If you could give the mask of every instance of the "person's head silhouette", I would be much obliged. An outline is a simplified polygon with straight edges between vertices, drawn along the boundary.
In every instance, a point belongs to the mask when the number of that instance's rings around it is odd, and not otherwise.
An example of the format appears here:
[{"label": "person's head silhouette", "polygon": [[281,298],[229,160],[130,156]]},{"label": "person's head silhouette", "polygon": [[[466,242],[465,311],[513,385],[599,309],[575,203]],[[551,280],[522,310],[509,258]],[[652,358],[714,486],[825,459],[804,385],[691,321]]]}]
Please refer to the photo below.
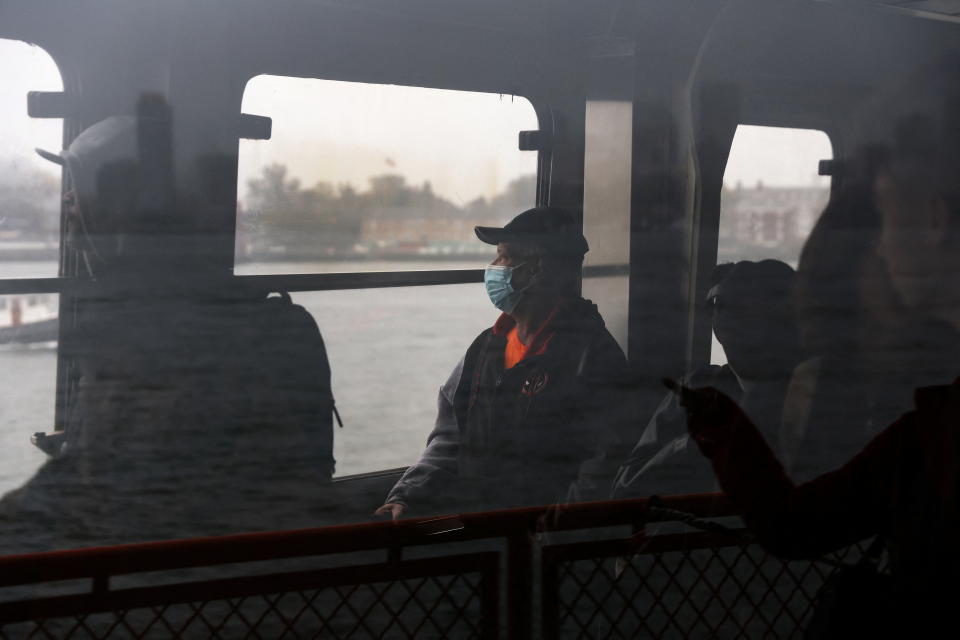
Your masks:
[{"label": "person's head silhouette", "polygon": [[913,77],[907,84],[912,101],[902,106],[888,154],[877,170],[872,184],[876,207],[880,213],[881,227],[877,250],[889,273],[894,287],[907,308],[947,322],[960,330],[960,287],[956,287],[956,276],[960,271],[960,92],[955,83],[958,58],[953,57]]},{"label": "person's head silhouette", "polygon": [[719,282],[708,292],[708,301],[712,308],[713,329],[726,354],[729,366],[743,379],[759,380],[789,374],[797,359],[797,333],[792,302],[794,271],[789,265],[777,260],[764,260],[759,262],[743,261],[730,265],[720,265]]}]

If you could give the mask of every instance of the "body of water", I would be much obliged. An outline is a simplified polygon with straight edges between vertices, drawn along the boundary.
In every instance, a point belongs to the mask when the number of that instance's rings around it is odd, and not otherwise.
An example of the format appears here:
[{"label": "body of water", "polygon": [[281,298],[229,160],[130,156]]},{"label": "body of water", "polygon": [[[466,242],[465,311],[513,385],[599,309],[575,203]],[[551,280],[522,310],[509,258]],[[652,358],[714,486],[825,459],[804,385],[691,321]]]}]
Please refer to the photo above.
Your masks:
[{"label": "body of water", "polygon": [[[137,438],[121,440],[112,456],[101,460],[94,470],[51,462],[29,442],[32,432],[52,430],[54,422],[57,356],[56,345],[9,346],[0,350],[0,526],[0,554],[143,540],[309,526],[337,521],[342,499],[352,500],[355,513],[371,513],[381,498],[368,492],[334,499],[305,476],[298,486],[269,485],[260,490],[237,479],[258,474],[258,470],[228,467],[214,479],[223,486],[203,486],[200,492],[184,470],[223,463],[179,450],[184,459],[169,459],[169,451],[144,452]],[[324,337],[331,365],[333,392],[345,426],[334,432],[337,477],[405,466],[417,461],[435,421],[438,389],[476,336],[495,321],[499,313],[490,303],[481,283],[472,284],[293,293],[292,299],[312,313]],[[616,301],[623,284],[610,278],[591,281],[586,293],[602,299],[600,306],[616,336],[622,323]],[[196,432],[198,451],[229,451],[234,434],[221,428]],[[465,268],[461,261],[364,265],[379,270]],[[329,272],[330,263],[286,265],[271,263],[264,269],[273,272]],[[131,466],[129,460],[152,459],[150,467]]]},{"label": "body of water", "polygon": [[[325,339],[332,370],[333,390],[345,427],[334,431],[338,476],[375,471],[407,465],[417,460],[434,422],[438,389],[476,335],[498,317],[480,284],[328,291],[293,293],[293,300],[307,309],[315,318]],[[57,356],[55,345],[9,346],[0,351],[0,495],[27,482],[47,458],[28,441],[31,433],[53,429]],[[307,263],[268,263],[247,265],[247,274],[328,272],[362,268],[367,271],[419,270],[465,268],[464,262],[423,262]],[[8,277],[27,277],[40,273],[55,273],[55,266],[41,263],[7,263],[0,267]],[[722,351],[715,344],[714,361],[722,361]]]},{"label": "body of water", "polygon": [[[25,483],[46,460],[47,456],[30,443],[30,435],[37,431],[51,431],[54,425],[57,357],[55,344],[38,344],[26,346],[0,346],[0,496]],[[57,264],[52,261],[0,262],[0,278],[24,278],[57,277]]]},{"label": "body of water", "polygon": [[[476,335],[494,321],[499,313],[490,304],[481,284],[294,293],[292,299],[312,313],[325,339],[332,370],[333,391],[345,426],[334,433],[338,475],[361,473],[406,465],[416,460],[434,423],[437,390]],[[28,481],[47,458],[29,442],[31,433],[53,429],[57,356],[55,345],[9,346],[0,351],[0,491],[4,494]],[[314,265],[271,263],[247,273],[317,272],[357,265],[336,265],[326,262]],[[464,268],[464,262],[384,263],[363,263],[364,270],[387,270]],[[13,263],[1,267],[10,278],[56,272],[49,264]]]}]

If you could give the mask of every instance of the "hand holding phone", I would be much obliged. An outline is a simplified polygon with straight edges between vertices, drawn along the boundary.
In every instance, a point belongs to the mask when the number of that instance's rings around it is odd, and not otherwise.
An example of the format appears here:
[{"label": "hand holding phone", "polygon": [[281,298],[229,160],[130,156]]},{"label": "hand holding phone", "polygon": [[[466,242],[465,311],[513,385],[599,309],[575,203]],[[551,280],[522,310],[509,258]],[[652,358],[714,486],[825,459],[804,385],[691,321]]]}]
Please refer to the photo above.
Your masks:
[{"label": "hand holding phone", "polygon": [[703,452],[709,456],[719,441],[738,418],[746,418],[736,403],[726,396],[712,388],[692,389],[670,378],[663,378],[661,383],[678,396],[680,404],[686,409],[688,420],[688,430]]},{"label": "hand holding phone", "polygon": [[679,399],[680,404],[687,409],[688,413],[698,412],[708,408],[711,403],[713,403],[718,394],[713,390],[696,390],[684,385],[673,379],[666,377],[661,379],[662,384],[675,394]]}]

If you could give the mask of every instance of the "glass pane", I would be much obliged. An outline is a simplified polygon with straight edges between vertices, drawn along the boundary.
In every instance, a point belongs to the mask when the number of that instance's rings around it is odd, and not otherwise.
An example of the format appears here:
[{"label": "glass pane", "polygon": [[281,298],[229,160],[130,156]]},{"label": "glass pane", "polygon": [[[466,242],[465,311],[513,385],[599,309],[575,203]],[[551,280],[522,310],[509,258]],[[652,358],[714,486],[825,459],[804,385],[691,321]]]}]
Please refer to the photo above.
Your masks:
[{"label": "glass pane", "polygon": [[44,50],[23,42],[0,39],[0,278],[54,277],[58,275],[61,170],[59,166],[41,158],[34,151],[35,146],[58,153],[62,145],[62,119],[31,119],[27,113],[27,93],[31,91],[62,91],[62,81],[56,65]]},{"label": "glass pane", "polygon": [[0,496],[20,486],[30,479],[48,457],[30,442],[30,436],[36,432],[50,432],[54,429],[58,320],[58,295],[11,295],[0,297]]},{"label": "glass pane", "polygon": [[[323,333],[331,366],[333,391],[345,427],[334,432],[336,475],[340,476],[406,466],[419,459],[436,418],[437,392],[475,337],[495,321],[499,313],[490,303],[481,283],[460,285],[295,293],[292,298],[313,315]],[[447,263],[438,263],[438,268],[450,268]]]},{"label": "glass pane", "polygon": [[830,177],[817,175],[819,161],[832,158],[832,147],[828,136],[821,131],[740,125],[735,134],[725,172],[721,204],[719,248],[718,262],[742,260],[781,259],[795,266],[801,249],[829,197]]},{"label": "glass pane", "polygon": [[455,266],[466,268],[490,252],[472,234],[475,225],[500,225],[535,203],[536,153],[518,151],[518,132],[538,128],[533,106],[524,98],[505,95],[258,75],[247,84],[242,111],[273,118],[272,140],[240,142],[236,260],[236,274],[366,271],[410,268],[406,261],[465,260]]},{"label": "glass pane", "polygon": [[[587,100],[585,115],[584,196],[584,231],[590,247],[584,261],[584,266],[628,266],[630,257],[630,232],[633,104],[626,101],[600,100]],[[623,350],[627,350],[629,282],[626,276],[583,279],[582,294],[597,304],[605,319],[606,325]]]},{"label": "glass pane", "polygon": [[[724,176],[719,229],[718,264],[743,260],[757,261],[767,259],[782,260],[796,269],[801,249],[830,197],[830,177],[817,175],[819,162],[833,157],[830,139],[824,132],[815,130],[739,125],[733,140]],[[714,335],[710,362],[724,365],[727,361],[722,347]]]}]

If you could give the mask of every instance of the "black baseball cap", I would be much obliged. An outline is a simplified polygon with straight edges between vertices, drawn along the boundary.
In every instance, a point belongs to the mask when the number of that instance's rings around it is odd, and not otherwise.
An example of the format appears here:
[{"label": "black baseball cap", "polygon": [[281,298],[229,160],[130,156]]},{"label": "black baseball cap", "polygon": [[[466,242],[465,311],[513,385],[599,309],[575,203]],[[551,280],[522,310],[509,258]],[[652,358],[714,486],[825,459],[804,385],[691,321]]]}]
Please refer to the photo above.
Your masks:
[{"label": "black baseball cap", "polygon": [[556,207],[534,207],[519,214],[503,227],[492,227],[476,226],[475,231],[478,238],[487,244],[496,245],[502,242],[506,243],[515,242],[542,247],[547,254],[583,255],[590,250],[576,217],[564,210]]},{"label": "black baseball cap", "polygon": [[761,300],[774,302],[789,299],[792,293],[796,274],[793,268],[780,260],[766,259],[758,262],[745,260],[726,265],[717,265],[723,274],[717,283],[709,290],[707,297],[708,301],[721,295],[727,298],[742,301]]}]

